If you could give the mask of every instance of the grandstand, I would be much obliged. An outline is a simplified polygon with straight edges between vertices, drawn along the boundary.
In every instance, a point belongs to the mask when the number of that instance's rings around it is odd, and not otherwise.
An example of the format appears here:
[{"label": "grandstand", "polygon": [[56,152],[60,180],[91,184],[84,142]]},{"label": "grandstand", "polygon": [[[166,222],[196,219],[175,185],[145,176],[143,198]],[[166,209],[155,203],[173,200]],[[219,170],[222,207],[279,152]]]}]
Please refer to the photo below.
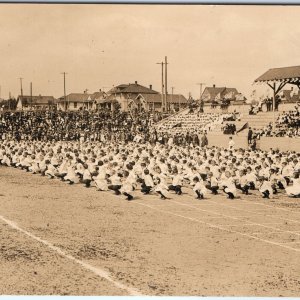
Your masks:
[{"label": "grandstand", "polygon": [[223,120],[222,114],[218,113],[198,114],[197,112],[189,112],[189,109],[184,109],[178,113],[160,121],[159,123],[155,125],[156,130],[160,132],[177,133],[182,133],[188,131],[190,132],[195,131],[201,131],[203,130],[208,131],[214,128],[214,129],[219,128]]}]

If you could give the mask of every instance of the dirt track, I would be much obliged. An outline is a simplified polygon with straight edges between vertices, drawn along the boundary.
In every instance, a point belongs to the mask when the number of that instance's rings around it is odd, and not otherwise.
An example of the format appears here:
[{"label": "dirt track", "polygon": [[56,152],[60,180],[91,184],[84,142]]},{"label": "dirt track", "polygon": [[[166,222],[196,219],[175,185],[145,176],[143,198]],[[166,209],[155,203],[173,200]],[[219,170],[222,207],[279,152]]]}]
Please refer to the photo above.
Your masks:
[{"label": "dirt track", "polygon": [[[256,196],[230,201],[221,196],[200,201],[187,194],[163,201],[156,196],[141,197],[138,192],[136,201],[128,202],[109,193],[98,192],[93,188],[87,189],[80,185],[70,186],[56,180],[52,180],[11,168],[0,168],[0,277],[0,294],[88,295],[129,295],[131,287],[145,295],[170,295],[275,296],[300,296],[300,199],[289,199],[281,195],[274,199],[266,201]],[[79,263],[85,263],[109,273],[112,281],[106,280]],[[14,222],[19,229],[27,231],[30,236],[8,224],[5,220]],[[54,249],[62,250],[67,256],[62,256]],[[49,245],[33,238],[40,238]],[[120,283],[129,288],[123,289]]]}]

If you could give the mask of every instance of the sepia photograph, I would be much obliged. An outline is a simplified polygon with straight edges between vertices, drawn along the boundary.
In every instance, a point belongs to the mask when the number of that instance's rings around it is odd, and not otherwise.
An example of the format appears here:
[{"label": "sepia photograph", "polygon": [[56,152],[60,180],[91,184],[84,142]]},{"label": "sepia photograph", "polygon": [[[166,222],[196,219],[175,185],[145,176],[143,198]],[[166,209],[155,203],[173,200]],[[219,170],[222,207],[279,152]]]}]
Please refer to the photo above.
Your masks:
[{"label": "sepia photograph", "polygon": [[300,58],[295,57],[300,50],[300,6],[276,5],[90,4],[0,3],[0,296],[133,296],[300,297]]}]

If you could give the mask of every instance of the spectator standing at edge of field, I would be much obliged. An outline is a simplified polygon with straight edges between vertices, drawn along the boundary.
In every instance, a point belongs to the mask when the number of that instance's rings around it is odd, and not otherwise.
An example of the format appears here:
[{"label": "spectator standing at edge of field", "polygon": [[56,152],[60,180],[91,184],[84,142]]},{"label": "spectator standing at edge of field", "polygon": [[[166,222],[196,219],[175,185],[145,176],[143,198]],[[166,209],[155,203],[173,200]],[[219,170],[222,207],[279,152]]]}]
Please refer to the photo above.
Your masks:
[{"label": "spectator standing at edge of field", "polygon": [[247,139],[248,137],[248,144],[249,146],[252,142],[253,135],[253,131],[252,131],[251,127],[249,127],[248,134]]},{"label": "spectator standing at edge of field", "polygon": [[206,132],[204,132],[201,138],[201,147],[209,146],[208,145],[208,140]]},{"label": "spectator standing at edge of field", "polygon": [[229,137],[229,141],[228,146],[229,150],[233,150],[235,145],[235,142],[234,142],[232,137]]}]

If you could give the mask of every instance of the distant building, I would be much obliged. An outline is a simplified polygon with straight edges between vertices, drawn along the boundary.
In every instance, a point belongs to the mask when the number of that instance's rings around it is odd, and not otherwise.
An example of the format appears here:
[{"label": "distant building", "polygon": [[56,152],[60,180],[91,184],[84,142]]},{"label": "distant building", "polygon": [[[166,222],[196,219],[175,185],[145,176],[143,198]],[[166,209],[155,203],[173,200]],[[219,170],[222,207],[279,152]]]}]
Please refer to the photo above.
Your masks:
[{"label": "distant building", "polygon": [[203,92],[201,98],[202,98],[204,102],[208,102],[219,101],[224,99],[232,101],[245,101],[246,99],[242,94],[238,92],[236,88],[218,87],[217,88],[214,84],[213,87],[206,87]]},{"label": "distant building", "polygon": [[93,103],[92,108],[95,109],[100,108],[103,103],[104,103],[108,95],[103,91],[101,89],[97,92],[94,92],[94,93],[90,95],[90,97]]},{"label": "distant building", "polygon": [[[136,80],[134,84],[122,84],[115,87],[108,92],[108,96],[105,103],[109,103],[112,107],[114,103],[118,103],[122,111],[139,110],[143,109],[147,111],[162,111],[162,95],[158,92],[152,89],[152,85],[149,85],[150,88],[140,85]],[[187,105],[187,99],[183,95],[177,94],[172,95],[168,94],[167,97],[167,104],[169,109],[182,107]]]},{"label": "distant building", "polygon": [[85,110],[93,110],[100,106],[100,102],[101,104],[104,99],[106,99],[106,93],[101,91],[97,92],[96,92],[92,94],[88,94],[86,91],[83,93],[72,93],[67,95],[65,100],[64,96],[60,97],[56,107],[60,110],[76,111],[84,109]]},{"label": "distant building", "polygon": [[56,107],[57,100],[52,96],[41,96],[43,95],[36,96],[24,96],[26,95],[21,96],[19,95],[17,99],[17,110],[28,110],[26,111],[33,110],[46,110],[55,109]]},{"label": "distant building", "polygon": [[282,100],[284,101],[291,102],[295,102],[300,101],[300,90],[294,89],[292,86],[291,89],[289,89],[281,90],[280,94],[279,94]]}]

